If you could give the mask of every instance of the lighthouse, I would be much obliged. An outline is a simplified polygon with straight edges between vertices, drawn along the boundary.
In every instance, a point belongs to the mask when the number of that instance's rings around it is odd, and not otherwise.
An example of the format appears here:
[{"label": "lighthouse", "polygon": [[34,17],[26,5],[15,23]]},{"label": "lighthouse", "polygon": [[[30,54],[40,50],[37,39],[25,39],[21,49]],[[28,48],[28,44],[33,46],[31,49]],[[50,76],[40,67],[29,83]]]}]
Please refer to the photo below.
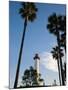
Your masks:
[{"label": "lighthouse", "polygon": [[36,78],[37,80],[38,86],[41,86],[39,85],[43,86],[44,85],[44,81],[41,77],[40,79],[40,58],[38,54],[36,53],[33,59],[34,59],[35,63],[34,64],[34,68],[37,72],[38,77]]},{"label": "lighthouse", "polygon": [[36,53],[34,57],[35,64],[34,67],[38,74],[41,73],[39,71],[40,59],[39,55]]}]

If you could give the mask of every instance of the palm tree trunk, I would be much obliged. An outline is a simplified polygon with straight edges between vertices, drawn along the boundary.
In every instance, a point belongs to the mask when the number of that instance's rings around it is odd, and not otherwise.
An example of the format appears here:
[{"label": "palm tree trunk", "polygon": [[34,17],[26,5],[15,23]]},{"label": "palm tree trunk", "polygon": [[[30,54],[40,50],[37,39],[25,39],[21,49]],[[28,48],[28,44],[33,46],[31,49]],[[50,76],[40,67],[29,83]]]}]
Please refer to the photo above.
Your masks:
[{"label": "palm tree trunk", "polygon": [[60,62],[59,60],[60,64],[61,75],[62,81],[62,85],[65,85],[64,81],[63,68],[62,63],[62,59],[60,53],[60,40],[59,31],[57,29],[57,40],[59,51],[59,56]]},{"label": "palm tree trunk", "polygon": [[65,52],[66,54],[66,45],[64,46]]},{"label": "palm tree trunk", "polygon": [[59,77],[60,87],[62,85],[61,81],[61,77],[60,68],[59,59],[57,59],[58,69]]},{"label": "palm tree trunk", "polygon": [[24,28],[22,38],[20,50],[19,55],[17,67],[15,80],[14,84],[14,88],[17,88],[18,81],[20,68],[21,60],[23,48],[25,35],[27,23],[27,19],[25,19],[24,26]]}]

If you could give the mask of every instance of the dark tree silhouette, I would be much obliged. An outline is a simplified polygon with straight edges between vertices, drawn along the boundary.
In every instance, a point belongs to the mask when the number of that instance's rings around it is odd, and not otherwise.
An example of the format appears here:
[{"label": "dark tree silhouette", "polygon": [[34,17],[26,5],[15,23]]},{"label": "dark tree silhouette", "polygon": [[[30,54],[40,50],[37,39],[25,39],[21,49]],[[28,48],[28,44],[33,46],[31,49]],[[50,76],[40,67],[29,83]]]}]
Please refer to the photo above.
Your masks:
[{"label": "dark tree silhouette", "polygon": [[[58,53],[59,49],[57,45],[56,48],[55,46],[51,52],[54,59],[57,60],[58,70],[59,75],[59,79],[60,85],[62,85],[61,80],[60,69],[59,56],[59,51]],[[62,51],[64,50],[60,49],[60,54],[62,58],[64,55]]]},{"label": "dark tree silhouette", "polygon": [[61,22],[61,28],[59,29],[62,29],[62,32],[60,41],[61,47],[64,47],[66,53],[66,16],[63,16]]},{"label": "dark tree silhouette", "polygon": [[65,85],[64,81],[63,70],[62,59],[60,53],[60,45],[61,47],[60,42],[60,33],[62,30],[61,26],[62,26],[60,22],[61,22],[62,18],[62,16],[57,16],[55,12],[53,15],[49,16],[48,21],[47,28],[48,28],[50,33],[54,34],[57,38],[57,42],[59,50],[58,52],[59,54],[59,59],[61,60],[59,60],[61,68],[60,67],[61,71],[61,75],[62,81],[62,85]]},{"label": "dark tree silhouette", "polygon": [[63,71],[64,75],[65,85],[66,83],[66,62],[64,62],[64,67]]},{"label": "dark tree silhouette", "polygon": [[21,3],[22,7],[19,9],[19,13],[24,20],[24,28],[22,38],[20,49],[18,61],[16,73],[14,85],[14,88],[17,88],[18,80],[20,67],[21,61],[21,59],[23,48],[25,35],[27,24],[28,21],[32,21],[30,22],[34,21],[35,18],[36,20],[36,15],[37,9],[34,3],[26,2]]},{"label": "dark tree silhouette", "polygon": [[28,85],[29,87],[29,83],[28,79],[30,75],[30,72],[27,68],[25,72],[24,71],[24,76],[22,77],[23,81],[26,81],[22,83],[25,83],[27,87]]},{"label": "dark tree silhouette", "polygon": [[39,78],[39,80],[40,82],[45,81],[41,78],[41,74],[39,74],[39,77],[37,71],[31,66],[30,68],[25,70],[24,73],[24,75],[22,77],[22,82],[23,86],[22,87],[37,86],[39,86],[39,84],[37,78],[38,76]]}]

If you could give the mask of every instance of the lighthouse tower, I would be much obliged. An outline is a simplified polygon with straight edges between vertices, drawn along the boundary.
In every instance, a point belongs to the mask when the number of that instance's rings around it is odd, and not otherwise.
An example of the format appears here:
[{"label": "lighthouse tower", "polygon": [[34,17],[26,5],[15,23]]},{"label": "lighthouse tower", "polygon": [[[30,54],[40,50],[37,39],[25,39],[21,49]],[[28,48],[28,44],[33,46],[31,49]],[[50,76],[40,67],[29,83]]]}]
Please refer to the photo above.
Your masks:
[{"label": "lighthouse tower", "polygon": [[[40,73],[40,58],[38,54],[36,53],[34,57],[34,62],[35,60],[34,67],[34,68],[37,72],[38,77],[36,78],[39,86],[42,85],[43,87],[44,83],[43,79],[39,78],[40,76],[39,77]],[[40,82],[40,80],[41,80],[41,81]]]},{"label": "lighthouse tower", "polygon": [[39,70],[40,58],[37,53],[36,53],[34,57],[35,62],[35,66],[34,67],[38,74],[40,73]]}]

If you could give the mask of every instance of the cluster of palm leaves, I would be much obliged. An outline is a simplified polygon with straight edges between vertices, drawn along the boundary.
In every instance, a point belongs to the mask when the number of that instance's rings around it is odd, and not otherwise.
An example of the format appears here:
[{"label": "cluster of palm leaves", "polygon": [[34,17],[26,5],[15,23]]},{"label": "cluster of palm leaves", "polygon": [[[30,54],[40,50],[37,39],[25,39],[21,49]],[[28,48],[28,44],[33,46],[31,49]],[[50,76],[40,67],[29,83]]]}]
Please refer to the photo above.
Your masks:
[{"label": "cluster of palm leaves", "polygon": [[57,61],[58,67],[59,77],[60,85],[65,85],[65,78],[67,77],[64,77],[66,72],[64,72],[63,68],[62,57],[64,56],[63,51],[64,50],[60,48],[64,48],[64,49],[66,53],[66,16],[58,15],[57,17],[56,13],[53,13],[53,15],[49,16],[48,20],[48,24],[47,27],[50,33],[54,34],[56,36],[57,40],[57,44],[53,49],[51,52],[53,56],[53,59],[54,57]]},{"label": "cluster of palm leaves", "polygon": [[[60,58],[64,55],[61,55],[61,50],[62,52],[61,47],[61,46],[65,48],[65,52],[66,50],[66,17],[64,16],[56,16],[56,14],[54,14],[48,18],[48,23],[47,28],[49,29],[50,33],[54,33],[52,34],[56,35],[57,39],[57,45],[56,49],[58,46],[58,50],[56,54],[55,52],[55,55],[53,54],[54,59],[56,56],[57,62],[58,62],[60,66],[58,66],[59,70],[60,71],[61,71],[62,85],[64,85],[64,81],[63,70],[62,62],[62,58]],[[37,9],[34,3],[28,2],[25,2],[21,3],[21,5],[22,6],[19,10],[19,13],[24,20],[24,28],[22,38],[20,49],[18,61],[17,67],[15,80],[14,84],[14,88],[17,88],[19,75],[21,60],[22,54],[24,42],[25,34],[28,21],[32,21],[31,22],[35,20],[36,19],[36,15]],[[61,34],[60,36],[60,32],[64,32]],[[56,51],[54,47],[53,49],[55,51]],[[59,56],[56,55],[57,53],[58,55]],[[54,53],[53,51],[52,53]]]}]

